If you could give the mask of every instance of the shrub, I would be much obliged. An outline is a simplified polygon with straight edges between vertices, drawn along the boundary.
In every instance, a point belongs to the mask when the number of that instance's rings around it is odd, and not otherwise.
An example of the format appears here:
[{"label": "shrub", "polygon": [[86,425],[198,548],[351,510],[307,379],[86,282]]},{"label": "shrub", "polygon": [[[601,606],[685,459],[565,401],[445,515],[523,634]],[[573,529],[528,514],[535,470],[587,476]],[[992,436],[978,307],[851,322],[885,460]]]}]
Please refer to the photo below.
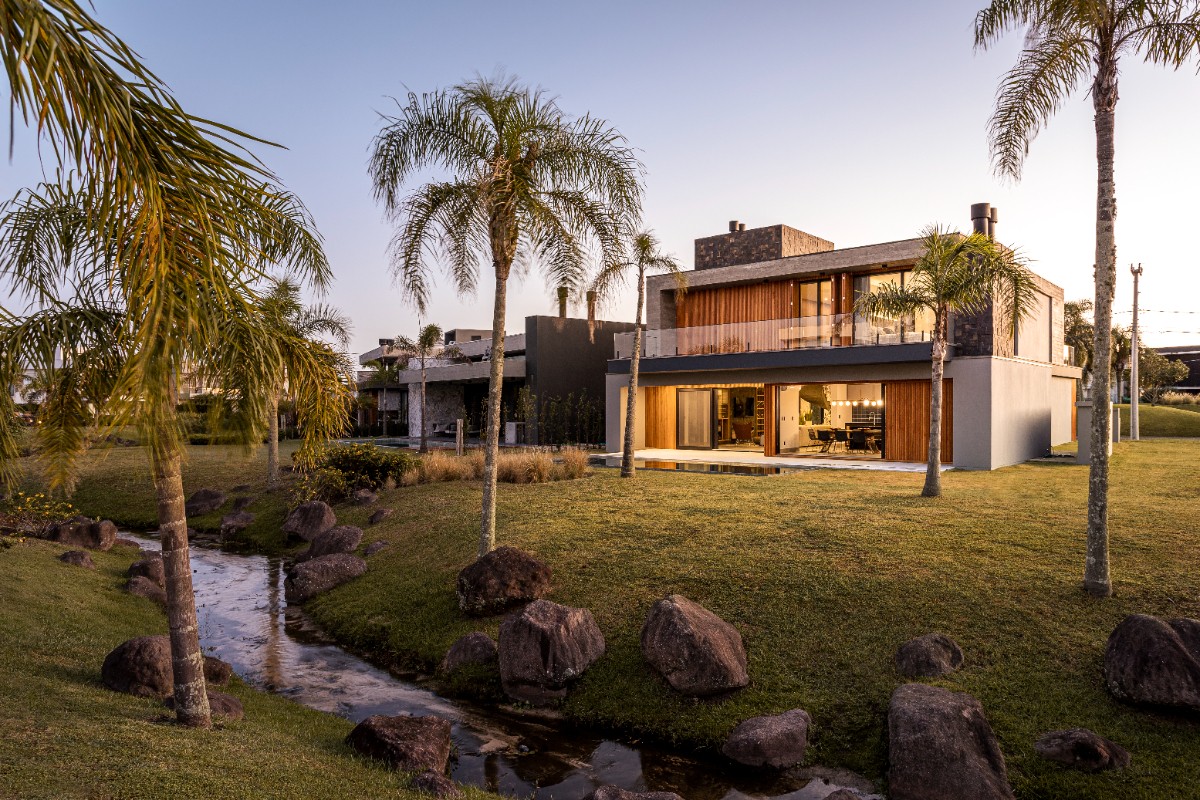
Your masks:
[{"label": "shrub", "polygon": [[524,456],[525,472],[530,483],[545,483],[551,480],[555,465],[552,457],[548,452],[541,450],[527,452]]},{"label": "shrub", "polygon": [[294,503],[298,504],[317,500],[332,504],[346,500],[353,491],[344,473],[337,470],[321,467],[302,474],[299,480],[293,484],[292,493]]},{"label": "shrub", "polygon": [[564,448],[561,452],[561,469],[562,479],[576,479],[586,476],[589,472],[589,463],[588,454],[580,448]]},{"label": "shrub", "polygon": [[471,475],[471,479],[480,480],[483,478],[485,469],[485,452],[479,449],[469,451],[464,457],[470,467]]},{"label": "shrub", "polygon": [[372,444],[328,445],[316,458],[316,467],[337,471],[343,475],[351,491],[363,488],[376,490],[384,486],[388,479],[400,480],[405,472],[417,466],[418,457],[405,452],[380,448]]},{"label": "shrub", "polygon": [[1185,405],[1200,404],[1200,395],[1191,394],[1185,392],[1169,391],[1163,393],[1159,400],[1159,404],[1170,405]]}]

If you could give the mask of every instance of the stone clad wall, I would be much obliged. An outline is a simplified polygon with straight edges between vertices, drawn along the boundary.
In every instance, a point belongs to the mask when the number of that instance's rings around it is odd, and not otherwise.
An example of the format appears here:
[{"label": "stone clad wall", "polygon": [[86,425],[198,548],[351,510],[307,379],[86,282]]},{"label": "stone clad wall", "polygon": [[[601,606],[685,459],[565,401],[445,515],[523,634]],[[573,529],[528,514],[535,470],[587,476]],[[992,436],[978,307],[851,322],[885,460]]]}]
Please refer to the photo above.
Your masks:
[{"label": "stone clad wall", "polygon": [[834,249],[834,243],[782,224],[704,238],[695,240],[695,269],[700,270],[768,261],[781,258],[829,251]]},{"label": "stone clad wall", "polygon": [[[442,384],[430,382],[427,386],[427,411],[431,425],[428,432],[433,433],[432,425],[437,425],[440,431],[463,412],[463,393],[462,386],[457,384]],[[421,413],[421,383],[409,383],[409,426],[410,436],[415,437],[420,435]]]}]

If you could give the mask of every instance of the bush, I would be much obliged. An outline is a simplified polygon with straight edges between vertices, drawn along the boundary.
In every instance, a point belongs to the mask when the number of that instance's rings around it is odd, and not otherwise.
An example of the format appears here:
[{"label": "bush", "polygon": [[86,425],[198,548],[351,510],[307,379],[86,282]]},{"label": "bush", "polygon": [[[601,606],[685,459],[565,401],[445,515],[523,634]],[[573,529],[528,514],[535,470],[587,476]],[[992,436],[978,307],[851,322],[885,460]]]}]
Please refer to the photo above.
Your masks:
[{"label": "bush", "polygon": [[588,455],[584,450],[577,448],[564,448],[560,453],[562,479],[577,479],[589,475],[589,462]]},{"label": "bush", "polygon": [[553,459],[548,452],[541,450],[527,452],[524,457],[526,475],[530,483],[545,483],[551,480],[555,465]]},{"label": "bush", "polygon": [[413,469],[417,466],[417,459],[414,455],[401,451],[384,449],[371,444],[328,445],[316,458],[316,467],[337,471],[345,478],[350,491],[364,488],[374,490],[380,489],[389,478],[394,481],[400,481],[406,471]]},{"label": "bush", "polygon": [[299,480],[293,484],[292,495],[295,504],[319,500],[330,504],[340,502],[348,498],[352,491],[345,475],[337,470],[325,468],[318,468],[302,474]]},{"label": "bush", "polygon": [[461,480],[469,480],[473,478],[473,469],[468,459],[442,451],[435,450],[422,457],[420,461],[421,482],[445,482]]},{"label": "bush", "polygon": [[1174,391],[1163,392],[1159,400],[1159,404],[1170,405],[1187,405],[1200,404],[1200,395]]}]

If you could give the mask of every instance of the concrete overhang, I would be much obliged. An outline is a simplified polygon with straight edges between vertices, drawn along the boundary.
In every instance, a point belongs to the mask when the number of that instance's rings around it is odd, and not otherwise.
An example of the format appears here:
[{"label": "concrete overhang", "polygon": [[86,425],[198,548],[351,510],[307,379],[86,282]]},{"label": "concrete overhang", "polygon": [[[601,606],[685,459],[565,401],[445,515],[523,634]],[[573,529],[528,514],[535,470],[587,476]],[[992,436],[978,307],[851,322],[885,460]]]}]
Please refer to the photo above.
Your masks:
[{"label": "concrete overhang", "polygon": [[[646,373],[693,372],[866,365],[929,362],[932,356],[932,342],[918,342],[907,344],[854,346],[738,353],[673,356],[654,358],[642,358],[639,362],[639,372]],[[629,358],[608,361],[608,374],[628,374],[630,367]],[[953,359],[953,345],[949,345],[946,361]]]},{"label": "concrete overhang", "polygon": [[[470,382],[490,379],[491,361],[474,362],[431,367],[426,370],[428,383],[463,382]],[[526,356],[517,356],[504,359],[504,378],[526,378]],[[421,369],[410,369],[399,372],[399,382],[409,384],[419,384],[421,380]]]}]

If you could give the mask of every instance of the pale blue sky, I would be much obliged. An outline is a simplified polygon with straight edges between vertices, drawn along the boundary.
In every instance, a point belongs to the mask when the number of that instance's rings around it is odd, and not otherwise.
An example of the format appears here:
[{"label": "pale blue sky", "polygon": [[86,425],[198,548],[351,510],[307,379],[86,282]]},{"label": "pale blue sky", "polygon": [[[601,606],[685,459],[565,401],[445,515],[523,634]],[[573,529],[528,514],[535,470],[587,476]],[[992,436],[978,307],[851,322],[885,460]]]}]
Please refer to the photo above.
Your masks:
[{"label": "pale blue sky", "polygon": [[[413,332],[417,321],[391,284],[386,255],[390,231],[372,197],[365,169],[372,136],[405,87],[422,92],[502,68],[556,95],[565,111],[604,116],[627,136],[647,166],[645,220],[689,268],[695,238],[722,232],[734,217],[753,227],[783,222],[846,246],[908,238],[932,221],[969,229],[969,204],[988,200],[1001,208],[1000,238],[1035,258],[1034,269],[1065,288],[1068,298],[1091,296],[1095,169],[1091,101],[1080,92],[1034,143],[1023,182],[1008,186],[991,175],[984,131],[997,81],[1020,49],[1019,34],[987,54],[973,54],[970,25],[983,0],[819,2],[328,2],[95,0],[97,16],[135,48],[189,109],[289,147],[261,154],[315,214],[338,280],[328,299],[355,319],[354,351],[369,349],[378,337]],[[1176,73],[1125,62],[1118,110],[1119,308],[1130,309],[1128,263],[1144,262],[1143,309],[1200,311],[1200,258],[1189,237],[1200,225],[1195,186],[1200,175],[1200,78],[1191,70]],[[491,294],[486,274],[477,297],[459,298],[442,279],[428,319],[447,327],[490,327]],[[509,331],[520,330],[526,314],[553,313],[551,294],[536,274],[509,289]],[[1155,314],[1144,316],[1149,344],[1200,341],[1200,314]],[[20,135],[14,160],[0,165],[0,188],[5,196],[38,176],[36,150]],[[603,314],[610,319],[632,319],[633,291]]]}]

